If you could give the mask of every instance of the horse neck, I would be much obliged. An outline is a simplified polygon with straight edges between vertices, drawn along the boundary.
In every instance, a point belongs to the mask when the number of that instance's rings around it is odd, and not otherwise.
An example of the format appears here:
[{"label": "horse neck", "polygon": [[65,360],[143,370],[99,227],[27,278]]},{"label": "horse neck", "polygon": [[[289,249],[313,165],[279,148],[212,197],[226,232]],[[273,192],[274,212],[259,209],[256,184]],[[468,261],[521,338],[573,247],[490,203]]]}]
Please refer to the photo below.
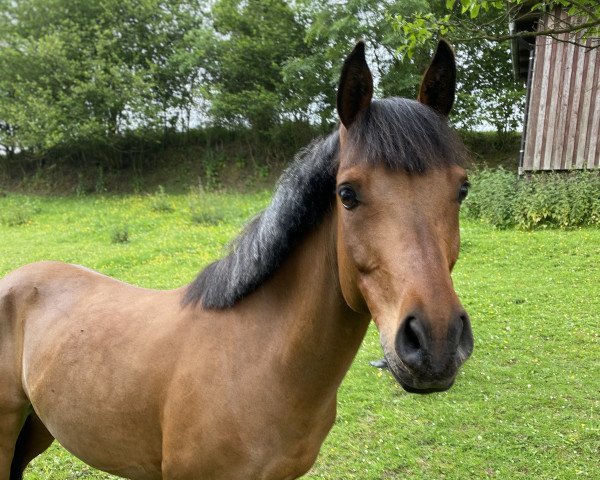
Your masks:
[{"label": "horse neck", "polygon": [[299,399],[306,401],[333,398],[357,351],[368,327],[369,318],[350,309],[343,298],[339,283],[335,245],[335,214],[329,214],[313,232],[309,233],[268,282],[262,287],[264,291],[258,296],[264,301],[263,310],[271,318],[262,320],[269,322],[278,333],[273,362],[279,366],[284,382],[289,382],[289,388],[294,388]]}]

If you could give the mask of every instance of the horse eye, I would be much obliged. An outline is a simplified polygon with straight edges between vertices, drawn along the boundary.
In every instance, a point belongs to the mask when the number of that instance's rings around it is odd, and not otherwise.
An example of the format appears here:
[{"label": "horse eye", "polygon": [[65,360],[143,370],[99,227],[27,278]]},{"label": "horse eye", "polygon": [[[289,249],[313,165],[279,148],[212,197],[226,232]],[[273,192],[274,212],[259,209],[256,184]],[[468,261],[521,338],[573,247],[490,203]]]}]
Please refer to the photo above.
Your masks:
[{"label": "horse eye", "polygon": [[458,197],[458,201],[461,203],[465,200],[468,194],[470,186],[470,182],[464,182],[466,183],[462,184],[459,190]]},{"label": "horse eye", "polygon": [[353,188],[348,185],[343,185],[338,189],[338,194],[340,198],[342,204],[346,209],[350,210],[356,207],[359,202],[356,193]]}]

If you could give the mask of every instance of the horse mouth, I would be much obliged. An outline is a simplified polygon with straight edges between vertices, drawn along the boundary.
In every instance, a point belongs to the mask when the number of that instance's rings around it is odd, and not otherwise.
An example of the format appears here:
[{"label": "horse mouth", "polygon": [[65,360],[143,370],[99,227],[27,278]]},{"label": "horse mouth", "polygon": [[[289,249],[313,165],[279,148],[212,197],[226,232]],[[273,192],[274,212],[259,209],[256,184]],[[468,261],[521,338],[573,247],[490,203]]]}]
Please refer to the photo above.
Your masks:
[{"label": "horse mouth", "polygon": [[447,385],[439,386],[421,387],[423,388],[414,387],[403,382],[399,380],[399,383],[405,391],[410,393],[423,394],[442,392],[446,391],[452,387],[454,380],[451,380]]},{"label": "horse mouth", "polygon": [[427,394],[447,391],[449,389],[453,386],[455,379],[455,374],[448,379],[442,379],[431,381],[423,381],[416,378],[395,365],[388,363],[388,369],[399,384],[406,392],[418,394]]}]

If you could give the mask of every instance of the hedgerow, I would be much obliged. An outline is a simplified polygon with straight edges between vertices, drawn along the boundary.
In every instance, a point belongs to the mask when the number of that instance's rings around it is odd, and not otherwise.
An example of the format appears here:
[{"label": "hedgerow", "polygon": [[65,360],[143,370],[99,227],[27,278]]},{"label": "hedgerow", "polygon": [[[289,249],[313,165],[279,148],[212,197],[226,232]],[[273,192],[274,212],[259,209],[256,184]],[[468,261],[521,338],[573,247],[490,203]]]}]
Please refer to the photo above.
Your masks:
[{"label": "hedgerow", "polygon": [[499,169],[476,169],[470,173],[471,191],[463,209],[464,215],[468,218],[474,218],[499,228],[516,227],[522,229],[557,228],[571,228],[589,226],[600,226],[600,176],[597,172],[584,170],[565,173],[541,173],[521,178],[515,173]]}]

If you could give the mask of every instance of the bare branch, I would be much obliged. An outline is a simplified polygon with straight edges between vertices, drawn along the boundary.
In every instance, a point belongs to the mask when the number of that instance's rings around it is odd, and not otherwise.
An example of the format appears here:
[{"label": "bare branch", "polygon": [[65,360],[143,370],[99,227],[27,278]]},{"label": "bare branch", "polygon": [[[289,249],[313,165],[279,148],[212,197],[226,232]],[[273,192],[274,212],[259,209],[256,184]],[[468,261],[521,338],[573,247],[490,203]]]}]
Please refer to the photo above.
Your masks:
[{"label": "bare branch", "polygon": [[549,35],[549,37],[557,41],[557,42],[571,44],[589,51],[597,49],[600,49],[600,41],[595,44],[584,44],[579,42],[575,40],[570,40],[563,37],[559,37],[555,35]]}]

